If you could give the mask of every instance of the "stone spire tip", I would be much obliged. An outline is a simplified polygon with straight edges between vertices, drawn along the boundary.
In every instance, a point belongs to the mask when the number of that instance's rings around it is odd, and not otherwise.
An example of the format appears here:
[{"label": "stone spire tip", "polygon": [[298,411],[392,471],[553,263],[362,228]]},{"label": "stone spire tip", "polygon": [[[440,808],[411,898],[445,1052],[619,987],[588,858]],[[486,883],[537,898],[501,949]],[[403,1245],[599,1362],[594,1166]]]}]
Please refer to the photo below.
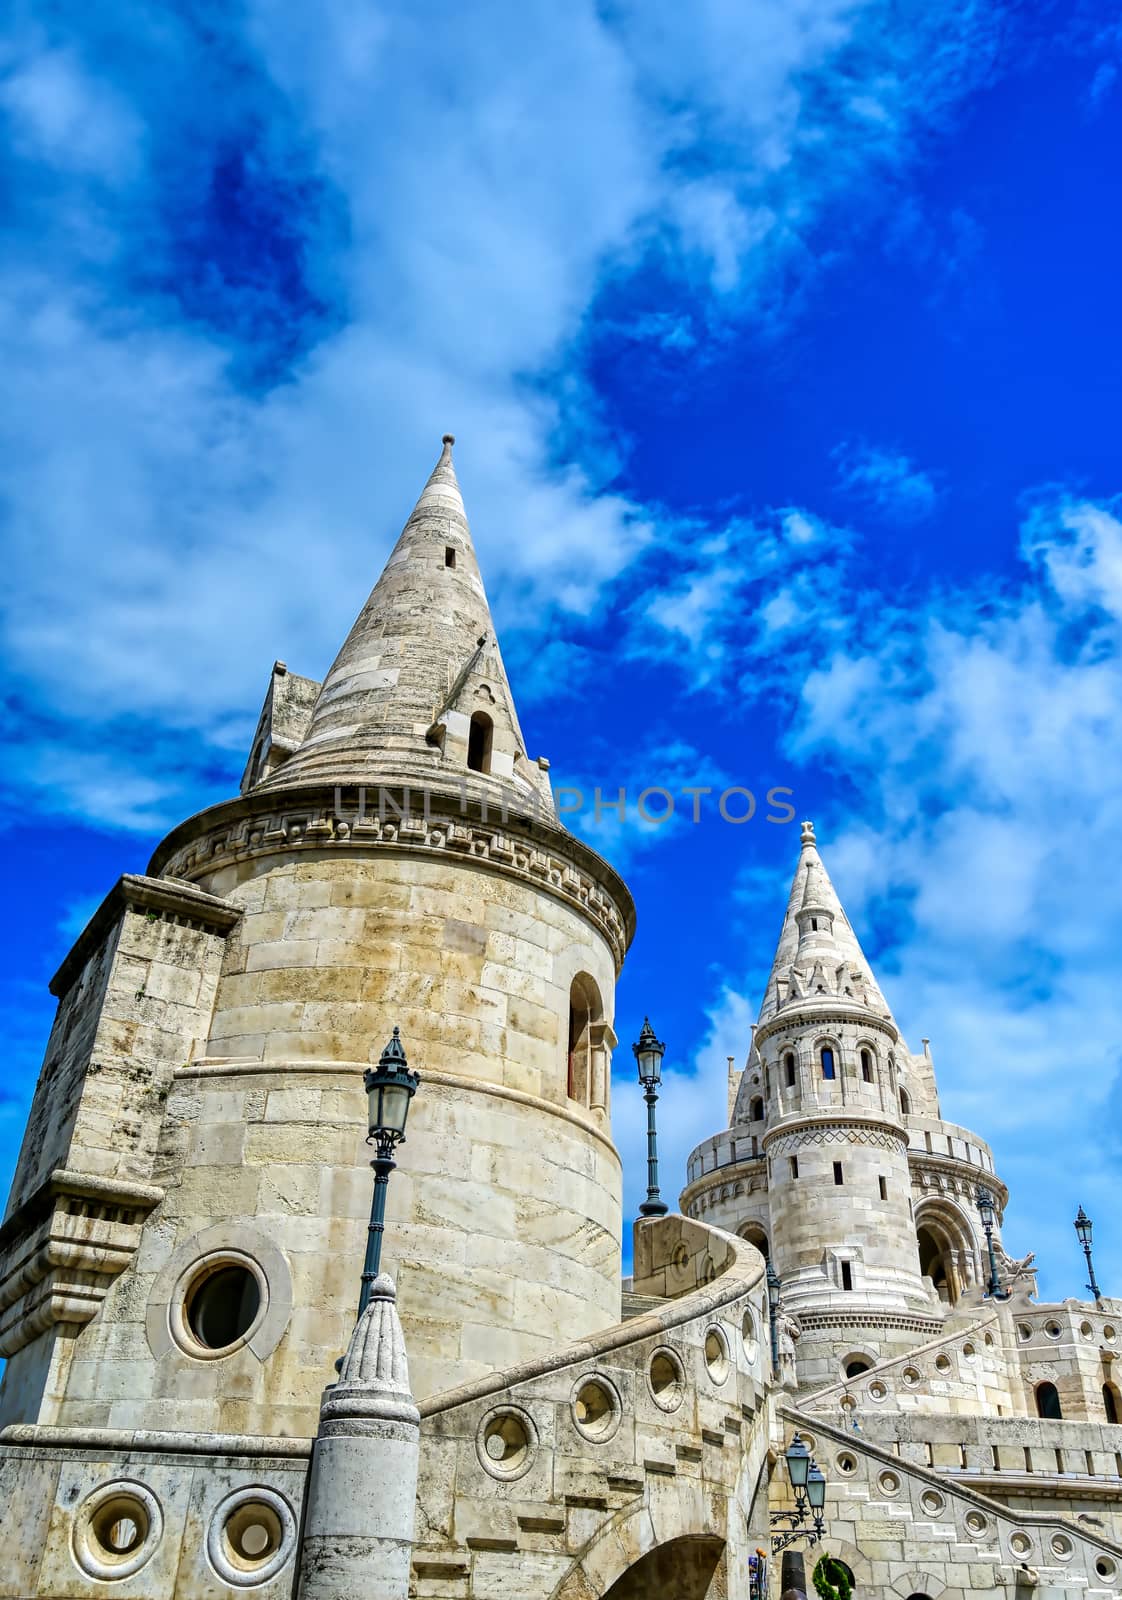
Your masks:
[{"label": "stone spire tip", "polygon": [[451,448],[455,443],[455,436],[450,433],[445,433],[442,437],[442,444],[446,447]]},{"label": "stone spire tip", "polygon": [[809,820],[805,820],[801,825],[801,833],[800,842],[802,847],[812,847],[816,845],[815,831],[813,822]]}]

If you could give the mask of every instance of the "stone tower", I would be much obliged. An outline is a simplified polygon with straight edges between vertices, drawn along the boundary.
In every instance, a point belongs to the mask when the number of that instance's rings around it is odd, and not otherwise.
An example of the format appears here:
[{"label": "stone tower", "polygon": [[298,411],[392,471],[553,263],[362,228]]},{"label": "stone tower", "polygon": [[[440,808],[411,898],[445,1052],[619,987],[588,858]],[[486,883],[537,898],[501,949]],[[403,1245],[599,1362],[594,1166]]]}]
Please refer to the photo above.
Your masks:
[{"label": "stone tower", "polygon": [[312,1436],[325,1374],[353,1327],[371,1191],[362,1076],[397,1023],[421,1082],[389,1195],[384,1266],[398,1282],[416,1399],[606,1327],[619,1318],[621,1184],[608,1104],[614,985],[634,926],[633,902],[618,875],[555,821],[546,760],[528,758],[487,601],[446,436],[442,454],[373,590],[322,685],[275,666],[240,794],[178,826],[157,849],[146,877],[125,877],[102,905],[52,982],[59,1006],[9,1204],[0,1269],[0,1350],[9,1357],[0,1412],[4,1421]]},{"label": "stone tower", "polygon": [[806,822],[783,926],[728,1130],[693,1151],[682,1209],[737,1232],[768,1252],[781,1280],[784,1307],[800,1325],[799,1374],[801,1383],[832,1380],[845,1365],[868,1364],[939,1330],[949,1301],[986,1276],[975,1199],[979,1180],[991,1187],[1001,1208],[1006,1198],[985,1143],[941,1120],[931,1056],[909,1052],[821,860],[812,824]]}]

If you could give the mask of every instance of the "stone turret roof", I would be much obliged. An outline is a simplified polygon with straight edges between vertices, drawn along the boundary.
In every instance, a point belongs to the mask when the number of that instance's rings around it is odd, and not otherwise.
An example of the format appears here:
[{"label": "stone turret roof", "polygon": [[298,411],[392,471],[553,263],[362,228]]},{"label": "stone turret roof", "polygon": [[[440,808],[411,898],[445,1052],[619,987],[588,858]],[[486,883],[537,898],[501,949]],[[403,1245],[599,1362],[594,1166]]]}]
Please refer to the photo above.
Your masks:
[{"label": "stone turret roof", "polygon": [[[541,800],[552,810],[545,770],[529,761],[488,603],[452,458],[453,436],[445,434],[439,458],[381,574],[321,686],[299,748],[258,786],[262,790],[284,789],[316,783],[351,785],[412,784],[458,789],[463,783],[492,802]],[[464,770],[467,727],[472,711],[484,711],[493,723],[496,757],[487,776]],[[460,741],[447,740],[454,729]]]},{"label": "stone turret roof", "polygon": [[[802,823],[800,858],[792,883],[783,925],[759,1014],[760,1026],[794,1001],[817,998],[844,999],[862,1005],[896,1025],[820,857],[812,823]],[[811,929],[809,912],[824,912],[817,929]]]}]

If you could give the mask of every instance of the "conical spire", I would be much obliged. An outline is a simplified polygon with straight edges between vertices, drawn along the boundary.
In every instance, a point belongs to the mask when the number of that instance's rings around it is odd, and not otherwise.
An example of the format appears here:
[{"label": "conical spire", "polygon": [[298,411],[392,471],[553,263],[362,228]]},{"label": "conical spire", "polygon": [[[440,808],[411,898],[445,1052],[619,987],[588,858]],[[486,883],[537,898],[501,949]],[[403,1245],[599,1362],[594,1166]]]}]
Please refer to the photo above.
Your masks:
[{"label": "conical spire", "polygon": [[813,823],[802,823],[800,859],[793,878],[784,922],[759,1015],[760,1024],[768,1020],[787,1004],[824,993],[835,999],[851,999],[892,1020],[891,1014],[818,853]]},{"label": "conical spire", "polygon": [[[528,760],[480,572],[452,456],[453,436],[444,435],[442,452],[374,588],[322,684],[301,746],[260,786],[267,790],[320,782],[347,785],[404,784],[459,787],[463,781],[494,802],[503,789],[509,802],[551,801],[543,768]],[[479,727],[469,769],[469,732],[473,714]]]}]

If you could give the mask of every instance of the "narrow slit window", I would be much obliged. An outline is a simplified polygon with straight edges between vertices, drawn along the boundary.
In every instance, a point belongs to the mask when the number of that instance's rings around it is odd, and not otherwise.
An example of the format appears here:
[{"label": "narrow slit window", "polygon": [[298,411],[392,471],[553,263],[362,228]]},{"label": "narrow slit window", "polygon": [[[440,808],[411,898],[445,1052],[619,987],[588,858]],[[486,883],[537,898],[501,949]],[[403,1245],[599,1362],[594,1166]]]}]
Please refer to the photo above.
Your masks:
[{"label": "narrow slit window", "polygon": [[873,1064],[871,1052],[867,1049],[862,1049],[860,1056],[863,1080],[868,1083],[874,1082]]},{"label": "narrow slit window", "polygon": [[836,1078],[835,1058],[833,1049],[829,1047],[823,1047],[820,1055],[822,1074],[823,1078],[832,1080]]},{"label": "narrow slit window", "polygon": [[843,1261],[841,1264],[841,1271],[842,1287],[844,1291],[851,1291],[853,1287],[851,1265],[849,1261]]},{"label": "narrow slit window", "polygon": [[447,569],[454,569],[456,566],[456,550],[452,547],[446,547],[444,555],[444,564]]},{"label": "narrow slit window", "polygon": [[792,1180],[797,1180],[799,1175],[798,1162],[797,1156],[791,1156],[789,1160],[790,1176]]},{"label": "narrow slit window", "polygon": [[910,1100],[906,1090],[900,1089],[900,1108],[902,1115],[907,1116],[910,1114]]},{"label": "narrow slit window", "polygon": [[887,1179],[882,1175],[878,1177],[879,1193],[880,1200],[887,1200]]},{"label": "narrow slit window", "polygon": [[839,1161],[833,1162],[833,1173],[835,1185],[841,1186],[843,1183],[843,1164]]},{"label": "narrow slit window", "polygon": [[796,1066],[794,1054],[788,1053],[784,1059],[785,1082],[787,1087],[794,1087],[796,1079]]},{"label": "narrow slit window", "polygon": [[491,718],[485,712],[474,712],[471,717],[469,726],[467,764],[469,769],[485,774],[490,773],[492,745],[493,726]]}]

